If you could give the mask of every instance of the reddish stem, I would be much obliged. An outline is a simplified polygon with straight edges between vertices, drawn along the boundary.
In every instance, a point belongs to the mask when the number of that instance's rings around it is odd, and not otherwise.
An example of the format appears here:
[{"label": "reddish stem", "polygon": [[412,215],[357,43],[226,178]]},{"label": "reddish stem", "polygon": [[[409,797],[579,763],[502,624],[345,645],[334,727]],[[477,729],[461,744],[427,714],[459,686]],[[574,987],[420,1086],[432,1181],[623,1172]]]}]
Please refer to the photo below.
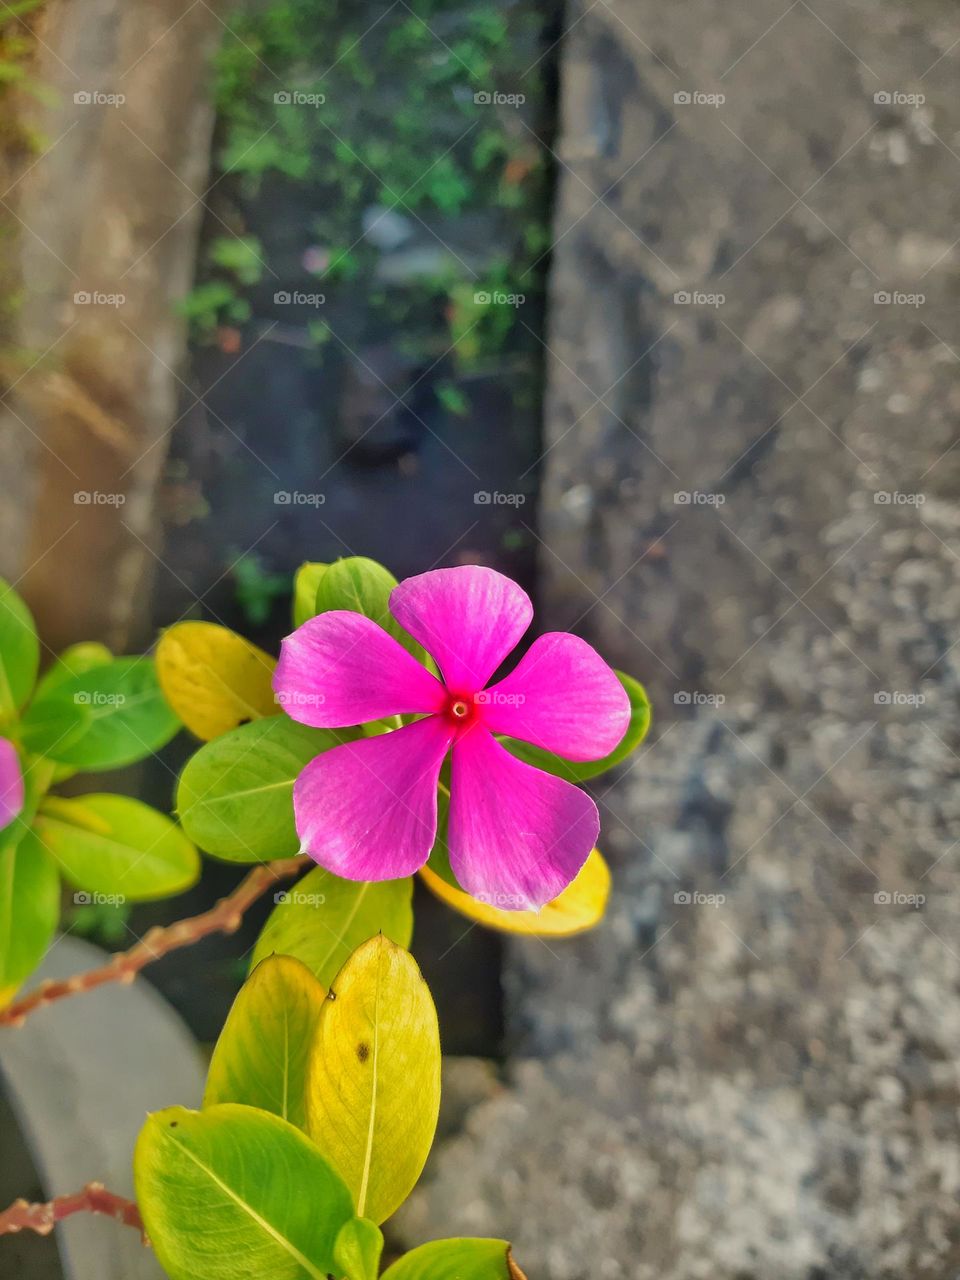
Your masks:
[{"label": "reddish stem", "polygon": [[143,1242],[147,1243],[138,1207],[134,1202],[108,1191],[98,1182],[90,1182],[80,1192],[57,1197],[46,1203],[31,1203],[23,1199],[18,1199],[0,1214],[0,1236],[28,1230],[47,1236],[59,1221],[77,1212],[88,1212],[105,1215],[140,1231]]},{"label": "reddish stem", "polygon": [[238,929],[245,911],[272,885],[296,875],[309,860],[300,855],[261,865],[252,870],[231,893],[219,901],[208,911],[168,926],[157,926],[149,930],[141,941],[125,952],[117,953],[104,966],[61,980],[46,980],[34,991],[0,1011],[0,1025],[21,1026],[26,1017],[36,1009],[60,999],[91,990],[110,982],[131,983],[142,968],[172,951],[194,943],[214,933],[231,933]]}]

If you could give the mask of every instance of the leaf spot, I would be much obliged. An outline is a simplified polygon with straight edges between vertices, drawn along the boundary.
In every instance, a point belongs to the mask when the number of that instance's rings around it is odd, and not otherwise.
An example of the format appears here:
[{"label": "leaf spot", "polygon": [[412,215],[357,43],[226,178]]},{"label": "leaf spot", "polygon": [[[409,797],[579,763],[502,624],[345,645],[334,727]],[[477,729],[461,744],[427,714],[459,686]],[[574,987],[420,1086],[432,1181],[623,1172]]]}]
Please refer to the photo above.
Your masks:
[{"label": "leaf spot", "polygon": [[365,1042],[362,1041],[358,1043],[356,1051],[358,1059],[362,1064],[367,1061],[369,1057],[370,1051],[369,1045]]}]

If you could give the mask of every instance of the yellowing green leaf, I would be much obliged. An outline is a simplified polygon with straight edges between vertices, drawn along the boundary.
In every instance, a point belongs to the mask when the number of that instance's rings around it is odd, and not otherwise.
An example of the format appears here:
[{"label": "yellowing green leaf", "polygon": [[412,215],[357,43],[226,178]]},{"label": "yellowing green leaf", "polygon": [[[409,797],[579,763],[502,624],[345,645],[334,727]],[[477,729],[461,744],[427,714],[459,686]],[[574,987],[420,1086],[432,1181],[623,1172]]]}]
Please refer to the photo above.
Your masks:
[{"label": "yellowing green leaf", "polygon": [[437,1016],[431,995],[413,957],[386,938],[378,935],[360,946],[339,973],[322,1012],[308,1067],[307,1088],[308,1131],[351,1190],[358,1215],[379,1223],[391,1215],[412,1190],[427,1158],[436,1127],[440,1095],[440,1049]]},{"label": "yellowing green leaf", "polygon": [[558,897],[544,906],[541,911],[524,910],[518,911],[500,909],[479,901],[449,881],[429,866],[424,866],[420,873],[426,885],[437,897],[462,914],[486,926],[510,933],[555,937],[573,935],[590,929],[602,919],[610,893],[610,872],[599,850],[594,849],[576,878]]},{"label": "yellowing green leaf", "polygon": [[100,642],[82,642],[66,648],[40,679],[36,691],[36,696],[40,697],[53,691],[71,678],[82,675],[96,667],[105,665],[113,660],[112,652]]},{"label": "yellowing green leaf", "polygon": [[411,1251],[387,1269],[381,1280],[526,1280],[513,1260],[508,1243],[502,1240],[488,1239],[455,1238],[430,1242]]},{"label": "yellowing green leaf", "polygon": [[292,609],[293,627],[297,628],[316,614],[317,593],[320,581],[328,566],[324,563],[314,562],[305,562],[298,569],[294,578]]},{"label": "yellowing green leaf", "polygon": [[163,693],[170,705],[190,731],[203,740],[209,740],[250,720],[279,714],[281,710],[274,697],[272,683],[275,660],[243,637],[219,625],[200,621],[188,621],[171,626],[161,637],[156,650],[157,673]]},{"label": "yellowing green leaf", "polygon": [[325,997],[325,990],[301,962],[289,956],[271,956],[256,967],[236,997],[216,1045],[209,1067],[203,1106],[229,1102],[247,1104],[275,1114],[301,1128],[305,1127],[305,1078],[309,1052]]},{"label": "yellowing green leaf", "polygon": [[59,880],[56,864],[37,839],[34,832],[21,830],[18,839],[9,830],[0,855],[0,1008],[9,1003],[20,986],[39,963],[53,939],[59,916]]},{"label": "yellowing green leaf", "polygon": [[413,929],[412,878],[378,882],[347,881],[318,866],[291,888],[277,892],[277,902],[255,946],[252,962],[254,966],[273,953],[295,956],[305,964],[327,989],[331,986],[337,974],[355,950],[379,932],[401,947],[409,947]]},{"label": "yellowing green leaf", "polygon": [[348,1190],[306,1135],[275,1115],[242,1105],[223,1104],[197,1112],[175,1106],[149,1116],[138,1139],[134,1160],[135,1195],[154,1251],[171,1280],[326,1280],[335,1267],[334,1248],[340,1229],[354,1216]]},{"label": "yellowing green leaf", "polygon": [[34,824],[36,836],[57,862],[66,878],[78,888],[96,893],[118,895],[133,901],[156,899],[184,891],[198,879],[201,859],[193,845],[170,818],[137,800],[123,796],[99,793],[75,798],[48,797],[42,802]]}]

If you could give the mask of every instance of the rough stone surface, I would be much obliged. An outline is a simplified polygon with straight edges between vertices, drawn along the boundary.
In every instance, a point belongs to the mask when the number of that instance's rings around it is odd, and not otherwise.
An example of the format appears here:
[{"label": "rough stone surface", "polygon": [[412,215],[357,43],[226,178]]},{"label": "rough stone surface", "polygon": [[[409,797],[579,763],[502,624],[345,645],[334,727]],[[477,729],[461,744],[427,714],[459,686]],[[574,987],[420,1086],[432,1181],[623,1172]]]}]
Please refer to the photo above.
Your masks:
[{"label": "rough stone surface", "polygon": [[[956,14],[944,3],[782,4],[624,0],[572,10],[564,53],[560,186],[553,274],[542,564],[550,623],[576,627],[650,684],[658,723],[646,752],[620,776],[597,786],[616,891],[605,926],[578,942],[511,942],[508,975],[514,1045],[508,1088],[473,1107],[461,1132],[444,1143],[399,1224],[409,1238],[462,1232],[506,1235],[536,1280],[953,1280],[960,1271],[960,946],[958,938],[960,539],[956,285]],[[673,101],[675,93],[725,94],[721,107]],[[723,304],[674,302],[677,291],[724,294]],[[926,95],[924,104],[874,101],[875,93]],[[874,294],[924,294],[923,304],[875,301]]]}]

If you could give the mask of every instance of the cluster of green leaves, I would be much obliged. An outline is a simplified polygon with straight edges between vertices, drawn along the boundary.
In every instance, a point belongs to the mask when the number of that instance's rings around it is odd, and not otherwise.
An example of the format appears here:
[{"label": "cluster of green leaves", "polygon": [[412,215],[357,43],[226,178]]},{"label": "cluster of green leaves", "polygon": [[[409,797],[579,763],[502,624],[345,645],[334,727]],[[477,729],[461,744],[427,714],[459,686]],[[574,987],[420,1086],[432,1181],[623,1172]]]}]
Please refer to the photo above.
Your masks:
[{"label": "cluster of green leaves", "polygon": [[[436,1011],[427,986],[409,953],[379,934],[351,951],[328,992],[305,965],[288,955],[271,955],[257,965],[236,999],[213,1053],[201,1111],[173,1107],[150,1116],[139,1137],[134,1164],[137,1199],[149,1239],[171,1280],[326,1280],[377,1280],[383,1243],[380,1225],[410,1194],[426,1160],[436,1128],[440,1096],[440,1042]],[[387,1269],[382,1280],[515,1280],[520,1276],[505,1241],[458,1239],[434,1242],[410,1252]]]},{"label": "cluster of green leaves", "polygon": [[39,962],[51,942],[60,917],[61,876],[85,899],[130,902],[178,894],[198,878],[200,861],[195,847],[172,820],[140,801],[119,795],[96,792],[67,798],[52,793],[51,788],[82,770],[96,772],[131,764],[159,750],[181,726],[162,693],[150,657],[114,657],[103,644],[78,644],[62,653],[39,680],[40,646],[34,621],[23,599],[7,584],[0,581],[0,734],[16,747],[25,787],[24,811],[0,833],[0,1005],[6,1004]]}]

